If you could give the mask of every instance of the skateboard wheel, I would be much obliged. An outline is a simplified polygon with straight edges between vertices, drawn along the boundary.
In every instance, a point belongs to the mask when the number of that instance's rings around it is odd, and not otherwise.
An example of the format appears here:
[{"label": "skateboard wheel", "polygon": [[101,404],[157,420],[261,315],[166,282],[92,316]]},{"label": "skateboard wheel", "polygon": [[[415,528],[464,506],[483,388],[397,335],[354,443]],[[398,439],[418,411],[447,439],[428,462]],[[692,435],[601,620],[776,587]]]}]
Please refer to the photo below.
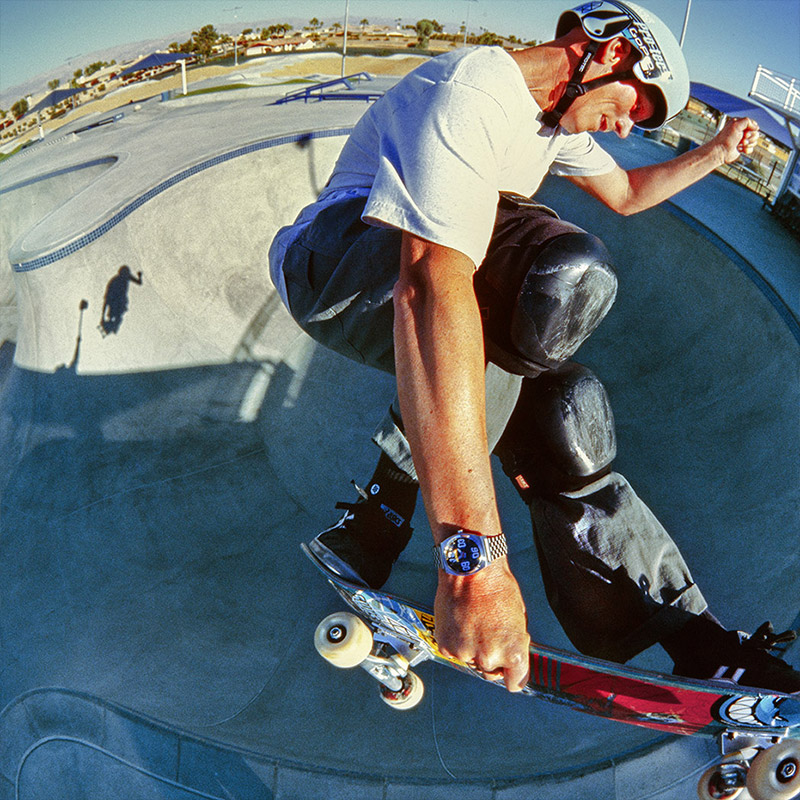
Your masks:
[{"label": "skateboard wheel", "polygon": [[800,741],[784,741],[759,752],[753,760],[747,779],[747,787],[754,800],[792,800],[800,795]]},{"label": "skateboard wheel", "polygon": [[380,689],[382,698],[388,705],[397,710],[409,710],[417,706],[424,696],[424,685],[422,680],[413,672],[409,671],[402,679],[403,685],[399,691],[394,691],[389,689],[385,686],[381,686]]},{"label": "skateboard wheel", "polygon": [[339,612],[328,616],[318,625],[315,632],[314,643],[319,654],[333,665],[340,668],[349,668],[357,666],[363,662],[371,652],[373,645],[372,631],[366,623],[353,613]]},{"label": "skateboard wheel", "polygon": [[702,800],[732,800],[742,793],[745,780],[746,770],[744,765],[736,763],[714,765],[705,771],[698,784],[698,797]]}]

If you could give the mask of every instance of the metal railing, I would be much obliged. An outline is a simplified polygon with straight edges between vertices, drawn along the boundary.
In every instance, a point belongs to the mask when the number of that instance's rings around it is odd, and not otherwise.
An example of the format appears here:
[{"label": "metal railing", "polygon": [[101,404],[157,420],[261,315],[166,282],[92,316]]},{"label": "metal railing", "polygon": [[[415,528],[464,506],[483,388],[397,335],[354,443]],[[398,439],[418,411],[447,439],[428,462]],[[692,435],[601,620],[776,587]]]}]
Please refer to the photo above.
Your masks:
[{"label": "metal railing", "polygon": [[791,117],[800,120],[800,82],[795,78],[775,72],[759,65],[756,71],[749,96],[774,108],[778,108]]},{"label": "metal railing", "polygon": [[[783,149],[775,146],[761,137],[753,154],[749,156],[741,156],[736,162],[718,167],[716,172],[744,186],[770,201],[777,195],[787,163],[788,155]],[[686,110],[670,121],[666,127],[659,132],[658,139],[682,152],[710,141],[718,132],[718,121],[703,115]]]},{"label": "metal railing", "polygon": [[[354,87],[362,80],[372,81],[373,77],[368,72],[360,72],[340,78],[312,85],[288,92],[284,97],[275,101],[273,105],[283,104],[288,102],[300,100],[307,102],[311,100],[337,100],[342,99],[374,101],[382,95],[382,91],[355,92]],[[328,91],[336,87],[339,91]]]}]

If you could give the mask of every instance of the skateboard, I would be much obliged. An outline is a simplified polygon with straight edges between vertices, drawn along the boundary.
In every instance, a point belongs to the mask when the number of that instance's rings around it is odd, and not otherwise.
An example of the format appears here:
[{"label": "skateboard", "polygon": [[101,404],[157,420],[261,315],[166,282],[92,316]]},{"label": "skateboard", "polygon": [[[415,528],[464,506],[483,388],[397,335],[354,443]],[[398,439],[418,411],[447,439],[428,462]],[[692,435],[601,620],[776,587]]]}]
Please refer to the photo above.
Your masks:
[{"label": "skateboard", "polygon": [[[718,737],[722,758],[704,773],[697,787],[700,800],[732,800],[746,788],[755,800],[791,800],[800,796],[800,698],[721,681],[694,680],[647,671],[532,643],[530,647],[530,677],[522,693],[593,715],[674,734]],[[354,584],[333,573],[303,544],[301,548],[355,614],[343,611],[326,617],[315,630],[315,647],[322,657],[338,668],[361,667],[378,681],[382,699],[397,710],[411,710],[423,699],[424,685],[412,668],[425,661],[432,661],[502,687],[470,665],[442,654],[436,643],[434,615],[428,609],[385,592]]]}]

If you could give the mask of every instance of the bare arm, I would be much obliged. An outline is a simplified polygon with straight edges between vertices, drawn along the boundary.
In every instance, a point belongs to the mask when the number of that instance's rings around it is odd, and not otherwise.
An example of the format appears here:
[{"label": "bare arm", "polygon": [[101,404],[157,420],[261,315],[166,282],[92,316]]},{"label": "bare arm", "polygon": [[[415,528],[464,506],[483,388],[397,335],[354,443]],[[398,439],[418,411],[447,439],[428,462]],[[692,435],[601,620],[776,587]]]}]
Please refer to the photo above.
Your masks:
[{"label": "bare arm", "polygon": [[750,153],[754,148],[758,134],[758,126],[754,121],[743,118],[729,120],[721,132],[709,142],[678,157],[665,162],[646,166],[627,171],[619,168],[607,174],[598,176],[572,177],[571,181],[621,214],[629,215],[651,207],[671,197],[707,175],[721,165],[735,161],[741,153]]},{"label": "bare arm", "polygon": [[[464,254],[403,233],[400,278],[394,290],[396,372],[401,409],[434,538],[437,543],[461,526],[491,536],[501,533],[486,439],[484,357],[481,322],[472,284],[474,265]],[[517,690],[527,681],[529,644],[523,600],[505,557],[471,577],[456,577],[440,572],[436,601],[437,639],[442,649],[465,661],[475,661],[485,672],[504,675],[508,689]]]}]

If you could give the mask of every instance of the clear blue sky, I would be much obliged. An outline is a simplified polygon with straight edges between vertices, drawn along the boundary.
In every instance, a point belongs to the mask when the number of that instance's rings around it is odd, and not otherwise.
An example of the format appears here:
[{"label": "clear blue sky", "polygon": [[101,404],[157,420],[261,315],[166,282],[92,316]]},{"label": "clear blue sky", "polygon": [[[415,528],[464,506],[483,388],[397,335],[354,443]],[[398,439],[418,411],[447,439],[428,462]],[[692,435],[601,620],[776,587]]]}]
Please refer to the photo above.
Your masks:
[{"label": "clear blue sky", "polygon": [[[345,0],[0,0],[0,93],[68,63],[63,79],[90,63],[85,57],[107,48],[150,39],[190,33],[205,24],[214,24],[218,30],[234,29],[247,22],[278,22],[298,17],[303,23],[315,16],[327,23],[343,19]],[[692,0],[690,23],[684,47],[692,78],[746,97],[758,63],[800,78],[800,0]],[[410,24],[421,18],[435,18],[449,30],[456,30],[469,13],[469,29],[478,32],[483,28],[505,35],[515,34],[524,40],[552,38],[555,21],[561,9],[578,4],[569,0],[350,0],[350,23],[356,25],[363,17],[374,21],[384,18]],[[638,0],[668,24],[679,36],[687,0]]]}]

